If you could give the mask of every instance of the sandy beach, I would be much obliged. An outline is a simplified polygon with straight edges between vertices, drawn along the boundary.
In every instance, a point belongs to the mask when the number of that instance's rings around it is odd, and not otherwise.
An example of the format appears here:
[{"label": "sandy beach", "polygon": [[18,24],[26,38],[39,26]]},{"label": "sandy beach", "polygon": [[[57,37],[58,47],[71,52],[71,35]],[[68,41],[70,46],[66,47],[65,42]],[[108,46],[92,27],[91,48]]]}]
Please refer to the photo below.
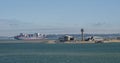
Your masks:
[{"label": "sandy beach", "polygon": [[[56,44],[63,43],[70,44],[68,43],[72,44],[70,43],[77,44],[82,44],[91,43],[95,43],[95,41],[79,41],[81,40],[76,41],[72,41],[60,42],[56,40],[49,40],[45,39],[47,40],[0,40],[0,43],[43,43],[50,44],[54,44],[58,43]],[[104,43],[116,43],[120,42],[120,40],[108,40],[106,41],[102,42]]]},{"label": "sandy beach", "polygon": [[[51,41],[53,40],[0,40],[0,43],[49,43],[47,42]],[[53,41],[53,42],[54,42],[55,41]]]}]

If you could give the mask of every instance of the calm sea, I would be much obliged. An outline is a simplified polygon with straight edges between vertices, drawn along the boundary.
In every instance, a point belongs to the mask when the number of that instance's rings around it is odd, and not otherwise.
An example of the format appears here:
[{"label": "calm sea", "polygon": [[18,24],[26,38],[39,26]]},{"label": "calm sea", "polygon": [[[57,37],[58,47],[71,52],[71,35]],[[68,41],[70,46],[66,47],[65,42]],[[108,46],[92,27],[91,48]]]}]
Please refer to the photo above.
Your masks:
[{"label": "calm sea", "polygon": [[120,63],[120,43],[116,43],[100,44],[48,44],[32,43],[13,43],[15,44],[9,43],[1,43],[0,46],[0,63]]}]

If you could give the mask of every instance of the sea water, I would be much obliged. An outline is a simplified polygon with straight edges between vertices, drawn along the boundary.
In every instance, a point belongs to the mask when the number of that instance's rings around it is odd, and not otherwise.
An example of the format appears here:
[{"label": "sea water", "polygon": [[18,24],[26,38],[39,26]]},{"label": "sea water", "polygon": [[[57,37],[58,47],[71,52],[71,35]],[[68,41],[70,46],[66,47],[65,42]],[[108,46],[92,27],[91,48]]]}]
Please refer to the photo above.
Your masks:
[{"label": "sea water", "polygon": [[1,43],[0,46],[0,63],[120,63],[120,43],[114,43],[98,44],[49,44],[33,43]]}]

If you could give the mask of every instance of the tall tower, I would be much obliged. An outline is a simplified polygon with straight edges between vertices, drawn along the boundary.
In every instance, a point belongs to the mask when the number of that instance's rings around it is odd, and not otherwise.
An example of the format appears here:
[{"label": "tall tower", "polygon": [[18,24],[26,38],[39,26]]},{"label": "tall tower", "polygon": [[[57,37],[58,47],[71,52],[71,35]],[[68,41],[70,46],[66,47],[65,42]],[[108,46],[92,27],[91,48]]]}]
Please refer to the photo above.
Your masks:
[{"label": "tall tower", "polygon": [[81,32],[81,36],[83,42],[84,40],[84,29],[82,27]]}]

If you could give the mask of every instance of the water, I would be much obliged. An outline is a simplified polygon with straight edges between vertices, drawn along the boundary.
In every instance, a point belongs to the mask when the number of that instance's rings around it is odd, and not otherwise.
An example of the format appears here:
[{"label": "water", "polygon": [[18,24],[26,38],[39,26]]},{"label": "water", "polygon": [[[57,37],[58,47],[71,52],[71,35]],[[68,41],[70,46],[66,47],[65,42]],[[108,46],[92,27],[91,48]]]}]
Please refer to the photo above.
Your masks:
[{"label": "water", "polygon": [[116,43],[100,44],[48,44],[32,43],[13,43],[15,44],[9,43],[1,43],[0,46],[0,63],[120,63],[120,43]]}]

